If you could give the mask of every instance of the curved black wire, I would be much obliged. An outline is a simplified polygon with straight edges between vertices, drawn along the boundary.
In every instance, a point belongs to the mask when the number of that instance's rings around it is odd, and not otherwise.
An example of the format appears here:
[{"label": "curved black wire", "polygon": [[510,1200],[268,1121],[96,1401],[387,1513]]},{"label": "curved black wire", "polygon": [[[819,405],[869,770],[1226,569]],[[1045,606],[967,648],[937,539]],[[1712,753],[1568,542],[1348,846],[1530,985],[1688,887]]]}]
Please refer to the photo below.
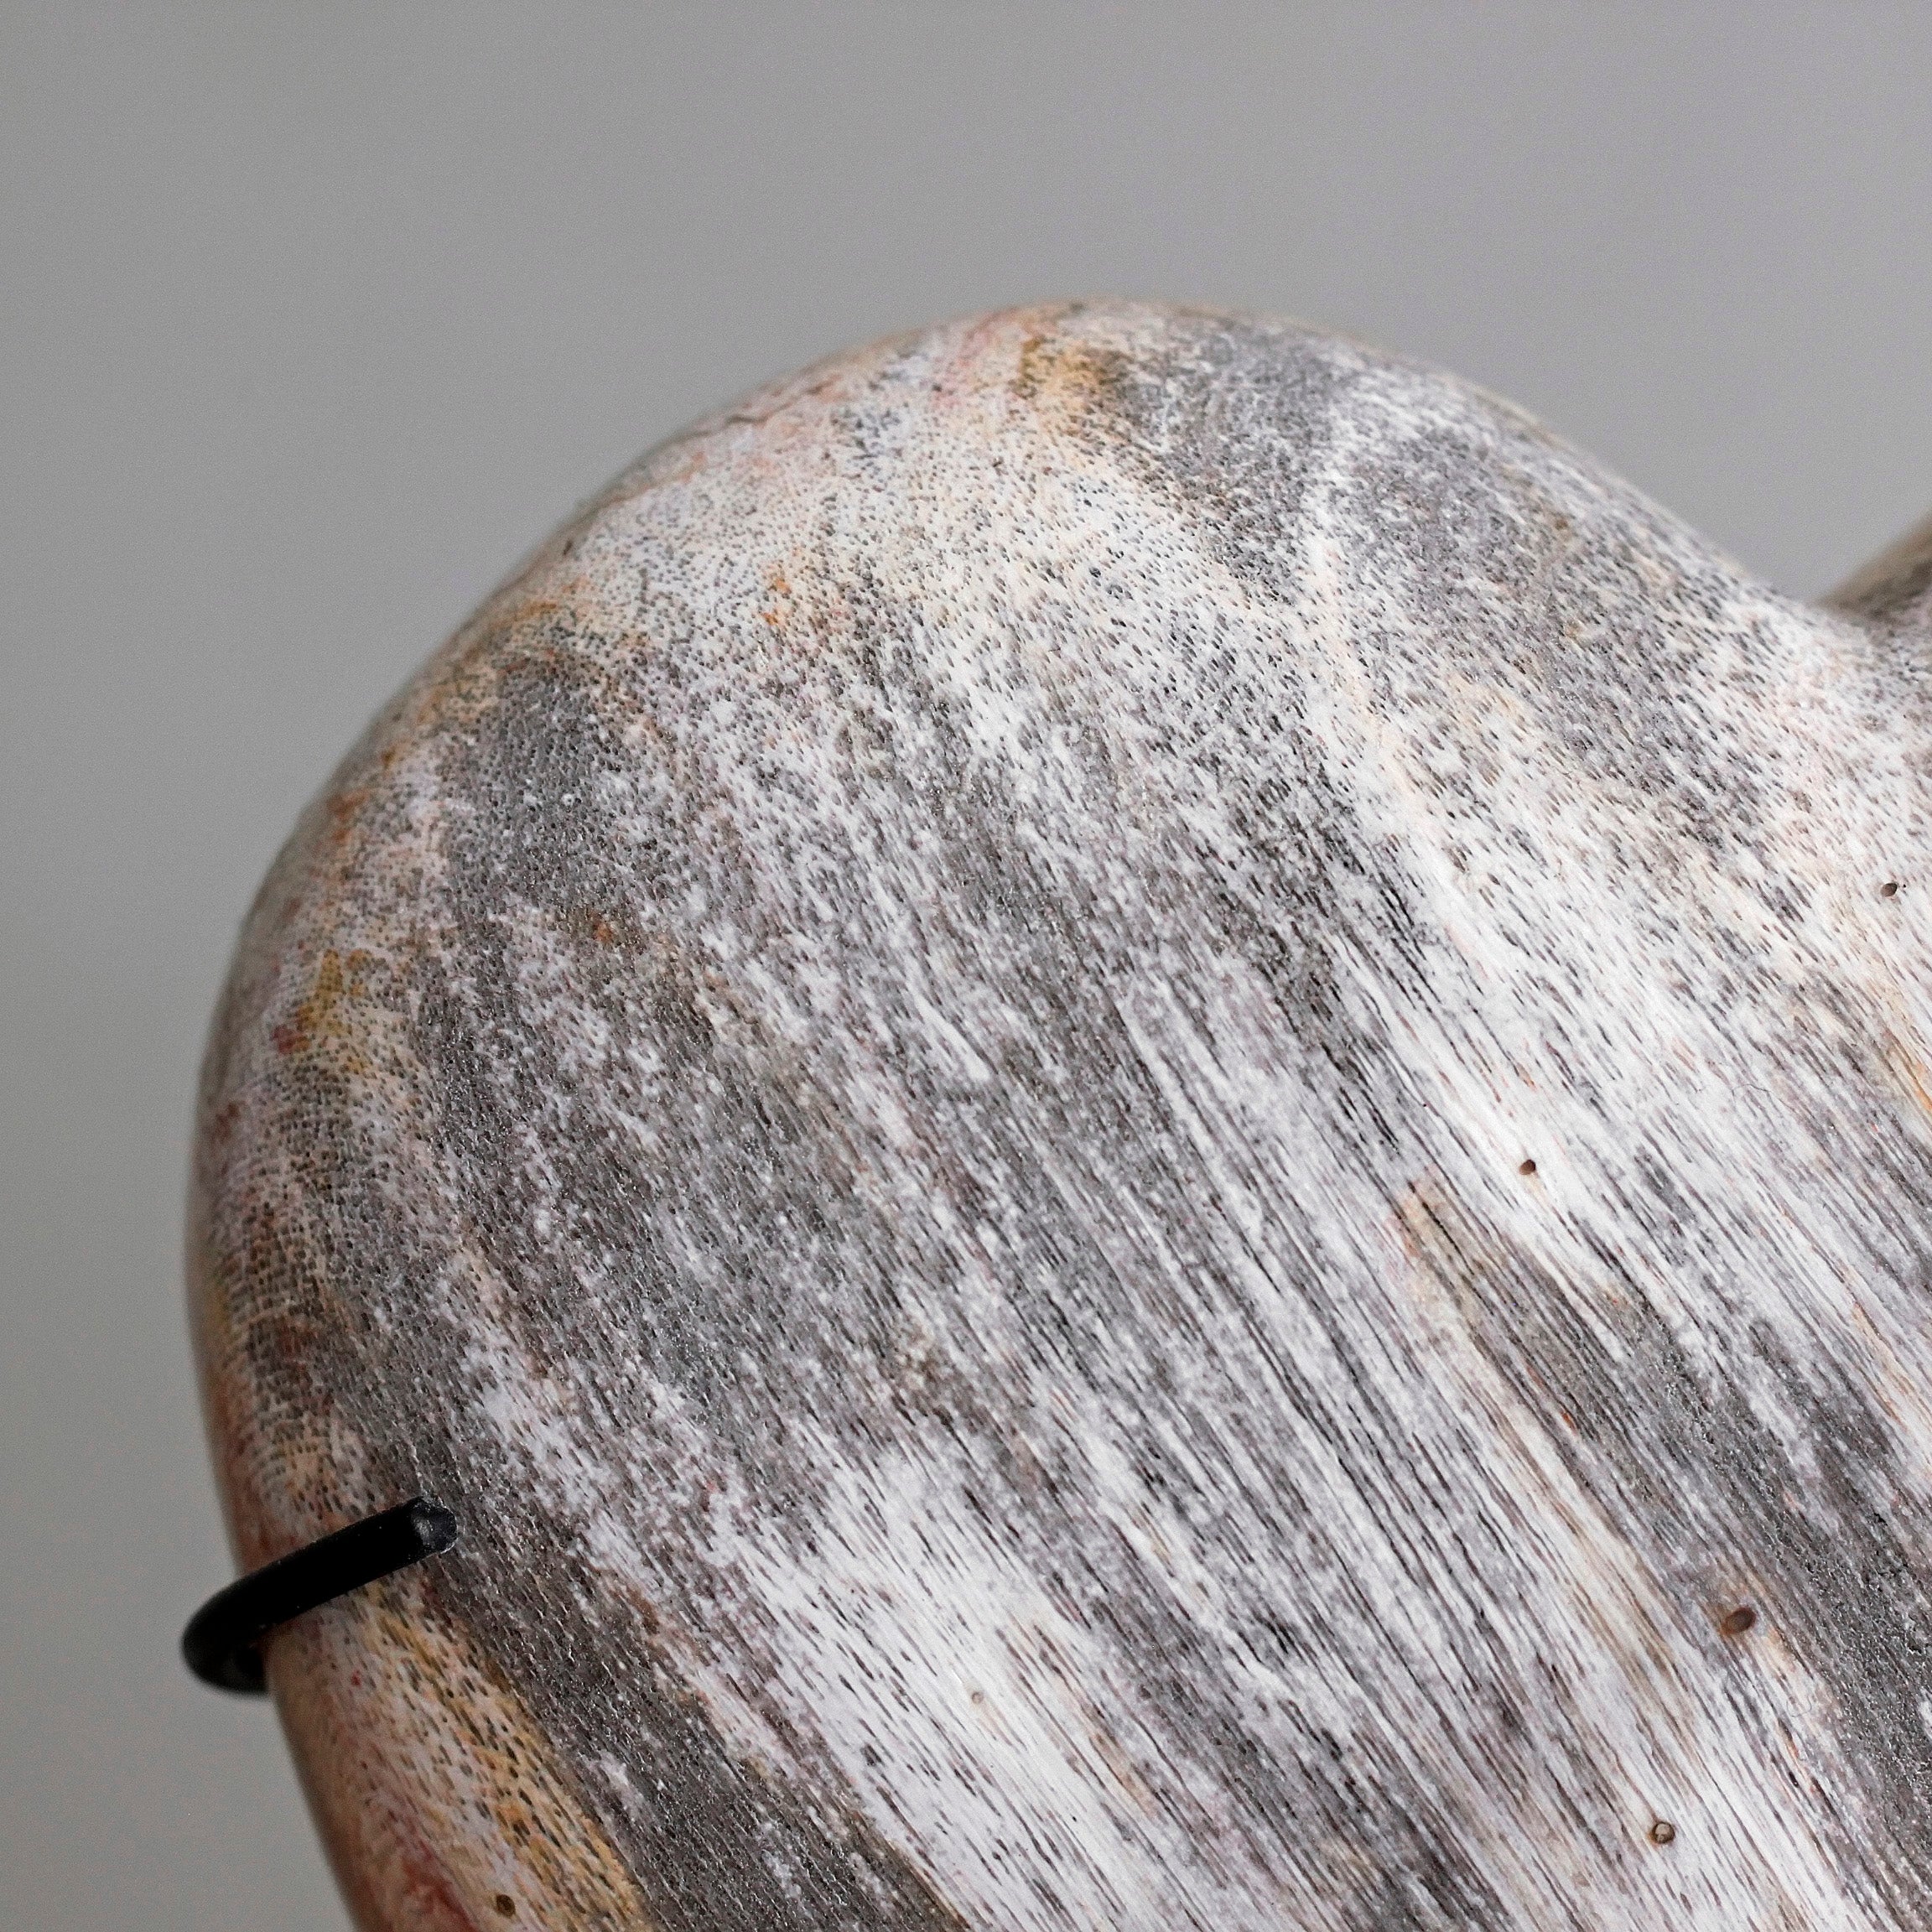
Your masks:
[{"label": "curved black wire", "polygon": [[459,1536],[454,1514],[432,1500],[418,1497],[309,1544],[241,1578],[209,1599],[188,1623],[180,1642],[184,1658],[195,1676],[211,1685],[245,1695],[264,1695],[267,1683],[258,1642],[268,1631],[329,1601],[452,1547]]}]

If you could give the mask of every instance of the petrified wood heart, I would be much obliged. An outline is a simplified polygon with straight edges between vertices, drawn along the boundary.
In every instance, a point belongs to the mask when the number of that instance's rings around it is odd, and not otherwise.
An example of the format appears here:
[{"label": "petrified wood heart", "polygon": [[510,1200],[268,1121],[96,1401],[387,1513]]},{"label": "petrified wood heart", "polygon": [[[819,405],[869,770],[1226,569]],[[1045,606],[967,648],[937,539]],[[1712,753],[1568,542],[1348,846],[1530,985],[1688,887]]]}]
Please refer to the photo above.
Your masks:
[{"label": "petrified wood heart", "polygon": [[238,1551],[250,1565],[420,1491],[459,1512],[456,1551],[292,1623],[268,1646],[270,1678],[339,1872],[367,1927],[1312,1931],[1932,1927],[1932,1137],[1923,855],[1932,715],[1932,543],[1905,548],[1830,611],[1777,595],[1505,404],[1436,373],[1285,324],[1124,305],[1072,305],[980,319],[870,350],[777,385],[658,449],[539,553],[386,711],[303,823],[252,912],[208,1058],[190,1252],[210,1421]]}]

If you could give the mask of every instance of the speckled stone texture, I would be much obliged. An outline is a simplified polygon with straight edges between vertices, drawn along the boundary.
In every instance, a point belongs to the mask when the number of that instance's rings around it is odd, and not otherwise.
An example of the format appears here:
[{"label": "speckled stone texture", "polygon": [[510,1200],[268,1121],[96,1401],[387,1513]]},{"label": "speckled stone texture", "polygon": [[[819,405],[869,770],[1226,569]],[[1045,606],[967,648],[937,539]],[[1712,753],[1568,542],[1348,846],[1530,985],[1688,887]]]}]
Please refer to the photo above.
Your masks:
[{"label": "speckled stone texture", "polygon": [[460,1513],[458,1551],[292,1625],[269,1645],[271,1680],[333,1858],[365,1926],[1156,1932],[1815,1932],[1932,1925],[1932,1076],[1927,1067],[1932,541],[1903,546],[1824,610],[1776,595],[1508,405],[1436,372],[1288,324],[1127,304],[1072,304],[978,319],[865,351],[776,385],[657,449],[538,553],[382,714],[298,829],[252,911],[207,1060],[190,1241],[194,1310],[221,1483],[245,1565],[423,1490]]}]

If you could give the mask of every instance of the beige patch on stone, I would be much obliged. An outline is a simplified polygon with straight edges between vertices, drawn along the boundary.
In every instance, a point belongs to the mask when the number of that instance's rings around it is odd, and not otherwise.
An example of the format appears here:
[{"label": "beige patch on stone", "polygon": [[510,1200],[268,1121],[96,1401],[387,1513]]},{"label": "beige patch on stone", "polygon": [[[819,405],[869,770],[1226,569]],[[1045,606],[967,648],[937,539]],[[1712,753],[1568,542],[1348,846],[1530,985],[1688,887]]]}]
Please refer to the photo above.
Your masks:
[{"label": "beige patch on stone", "polygon": [[460,1628],[439,1613],[420,1580],[400,1576],[329,1606],[275,1635],[268,1647],[270,1683],[318,1826],[344,1892],[363,1932],[473,1932],[502,1924],[543,1927],[546,1932],[650,1932],[657,1924],[600,1826],[564,1778],[540,1728],[517,1698],[486,1670]]}]

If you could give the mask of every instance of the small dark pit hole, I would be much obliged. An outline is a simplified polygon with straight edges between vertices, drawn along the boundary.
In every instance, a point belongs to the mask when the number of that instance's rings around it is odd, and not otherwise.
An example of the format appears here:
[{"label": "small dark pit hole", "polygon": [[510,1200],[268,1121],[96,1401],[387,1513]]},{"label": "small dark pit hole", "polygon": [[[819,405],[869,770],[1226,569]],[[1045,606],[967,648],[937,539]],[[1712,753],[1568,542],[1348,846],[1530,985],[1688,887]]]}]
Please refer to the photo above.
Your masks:
[{"label": "small dark pit hole", "polygon": [[1659,1846],[1668,1845],[1674,1841],[1676,1835],[1676,1827],[1668,1820],[1656,1820],[1650,1826],[1648,1835],[1651,1841]]},{"label": "small dark pit hole", "polygon": [[1537,1171],[1537,1164],[1534,1158],[1526,1158],[1519,1163],[1518,1172],[1524,1176],[1533,1176]]},{"label": "small dark pit hole", "polygon": [[1750,1605],[1740,1605],[1726,1614],[1721,1621],[1720,1628],[1723,1634],[1728,1637],[1739,1636],[1750,1630],[1757,1622],[1757,1612]]},{"label": "small dark pit hole", "polygon": [[1888,898],[1895,896],[1900,890],[1898,881],[1888,881],[1880,887],[1882,896]]},{"label": "small dark pit hole", "polygon": [[508,1893],[497,1893],[493,1901],[494,1909],[499,1916],[507,1919],[516,1916],[517,1908],[513,1898]]}]

